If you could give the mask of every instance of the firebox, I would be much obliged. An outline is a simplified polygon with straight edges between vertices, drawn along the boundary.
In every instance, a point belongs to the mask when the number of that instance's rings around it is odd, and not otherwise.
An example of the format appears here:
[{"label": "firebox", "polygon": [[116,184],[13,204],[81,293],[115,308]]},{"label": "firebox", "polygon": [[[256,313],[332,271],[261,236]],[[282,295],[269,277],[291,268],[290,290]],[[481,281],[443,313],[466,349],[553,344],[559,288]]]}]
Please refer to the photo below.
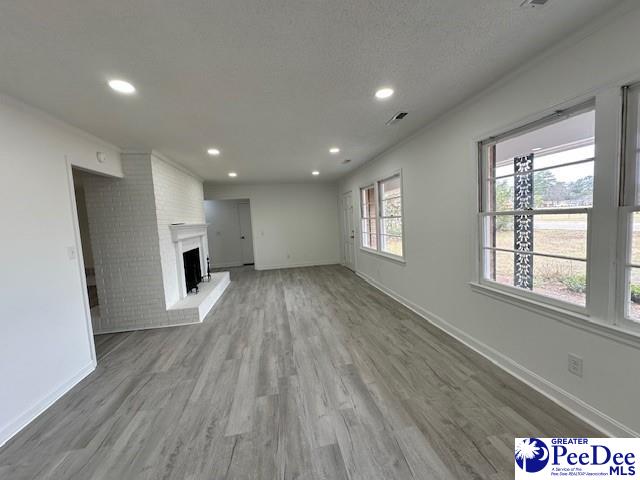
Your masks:
[{"label": "firebox", "polygon": [[200,259],[200,252],[198,247],[194,249],[190,250],[183,253],[183,256],[186,290],[188,294],[193,292],[198,293],[198,284],[202,281],[202,277]]}]

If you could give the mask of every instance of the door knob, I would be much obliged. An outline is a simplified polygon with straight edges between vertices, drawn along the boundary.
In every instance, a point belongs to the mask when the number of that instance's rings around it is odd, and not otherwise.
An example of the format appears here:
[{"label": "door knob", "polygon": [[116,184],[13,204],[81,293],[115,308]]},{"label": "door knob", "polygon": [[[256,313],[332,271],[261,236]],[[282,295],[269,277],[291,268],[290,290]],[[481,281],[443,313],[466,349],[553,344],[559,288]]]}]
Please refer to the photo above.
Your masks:
[{"label": "door knob", "polygon": [[241,239],[245,239],[245,236],[241,236]]}]

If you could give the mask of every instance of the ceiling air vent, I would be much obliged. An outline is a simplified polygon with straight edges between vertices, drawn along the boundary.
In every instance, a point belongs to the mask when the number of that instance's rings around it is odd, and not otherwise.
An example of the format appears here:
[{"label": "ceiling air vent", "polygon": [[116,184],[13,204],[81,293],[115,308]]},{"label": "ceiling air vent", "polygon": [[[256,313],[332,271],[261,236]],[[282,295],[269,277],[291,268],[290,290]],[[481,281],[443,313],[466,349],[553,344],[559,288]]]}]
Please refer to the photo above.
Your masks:
[{"label": "ceiling air vent", "polygon": [[398,112],[390,119],[386,122],[386,125],[392,125],[398,122],[407,116],[408,112]]},{"label": "ceiling air vent", "polygon": [[541,7],[545,5],[550,1],[548,0],[525,0],[521,2],[520,6],[523,7],[531,7],[529,8]]},{"label": "ceiling air vent", "polygon": [[345,165],[351,162],[351,159],[346,159],[341,162],[344,166]]}]

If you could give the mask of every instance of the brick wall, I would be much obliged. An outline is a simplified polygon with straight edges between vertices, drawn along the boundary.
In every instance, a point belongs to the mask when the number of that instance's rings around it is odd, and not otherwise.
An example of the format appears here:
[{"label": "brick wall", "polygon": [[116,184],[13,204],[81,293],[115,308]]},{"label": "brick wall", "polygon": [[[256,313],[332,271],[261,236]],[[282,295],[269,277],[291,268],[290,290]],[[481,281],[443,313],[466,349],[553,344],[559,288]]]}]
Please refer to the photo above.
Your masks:
[{"label": "brick wall", "polygon": [[117,179],[94,176],[86,176],[85,191],[101,316],[93,322],[95,333],[171,325],[198,321],[197,312],[187,310],[167,311],[167,306],[178,300],[175,252],[168,225],[177,222],[204,223],[202,183],[169,164],[148,154],[122,154],[123,179]]},{"label": "brick wall", "polygon": [[151,162],[155,200],[159,246],[164,283],[165,302],[169,306],[179,300],[179,290],[175,246],[172,240],[169,225],[173,223],[205,223],[203,193],[203,185],[201,181],[170,164],[152,155]]}]

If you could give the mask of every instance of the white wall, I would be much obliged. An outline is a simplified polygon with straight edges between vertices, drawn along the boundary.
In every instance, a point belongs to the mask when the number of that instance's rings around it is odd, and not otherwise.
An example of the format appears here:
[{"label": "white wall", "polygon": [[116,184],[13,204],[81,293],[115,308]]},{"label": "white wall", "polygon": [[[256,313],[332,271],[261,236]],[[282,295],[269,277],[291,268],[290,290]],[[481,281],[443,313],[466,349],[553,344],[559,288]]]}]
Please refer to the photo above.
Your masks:
[{"label": "white wall", "polygon": [[203,191],[203,182],[191,174],[161,158],[154,152],[151,157],[151,162],[158,233],[166,306],[171,306],[179,300],[180,294],[178,281],[176,252],[169,225],[173,223],[205,223]]},{"label": "white wall", "polygon": [[340,259],[338,234],[339,230],[337,194],[336,184],[265,184],[261,185],[205,184],[205,200],[236,199],[249,199],[251,207],[254,253],[256,269],[266,269],[339,263]]},{"label": "white wall", "polygon": [[208,233],[209,253],[212,261],[211,266],[217,268],[243,265],[242,252],[242,246],[240,240],[240,229],[238,209],[239,200],[205,200],[205,219],[208,226]]},{"label": "white wall", "polygon": [[[364,183],[399,169],[403,170],[406,250],[406,266],[357,250],[357,271],[502,365],[608,431],[619,435],[640,432],[640,418],[636,399],[640,398],[638,367],[640,363],[640,342],[614,335],[609,338],[593,329],[560,321],[472,291],[468,283],[476,277],[477,183],[475,141],[510,125],[617,81],[640,80],[640,10],[636,9],[589,35],[585,35],[540,59],[535,65],[452,112],[403,143],[358,169],[340,184],[340,193],[357,189]],[[584,379],[573,376],[567,372],[567,356],[570,351],[584,358]],[[615,162],[615,148],[598,154]]]},{"label": "white wall", "polygon": [[[122,176],[119,154],[116,148],[7,97],[0,96],[0,215],[3,222],[0,260],[0,446],[95,367],[92,338],[85,303],[82,262],[79,255],[74,259],[69,257],[69,248],[81,248],[75,225],[75,204],[68,162],[82,168],[116,176]],[[107,157],[105,163],[97,163],[96,151],[104,152]]]}]

